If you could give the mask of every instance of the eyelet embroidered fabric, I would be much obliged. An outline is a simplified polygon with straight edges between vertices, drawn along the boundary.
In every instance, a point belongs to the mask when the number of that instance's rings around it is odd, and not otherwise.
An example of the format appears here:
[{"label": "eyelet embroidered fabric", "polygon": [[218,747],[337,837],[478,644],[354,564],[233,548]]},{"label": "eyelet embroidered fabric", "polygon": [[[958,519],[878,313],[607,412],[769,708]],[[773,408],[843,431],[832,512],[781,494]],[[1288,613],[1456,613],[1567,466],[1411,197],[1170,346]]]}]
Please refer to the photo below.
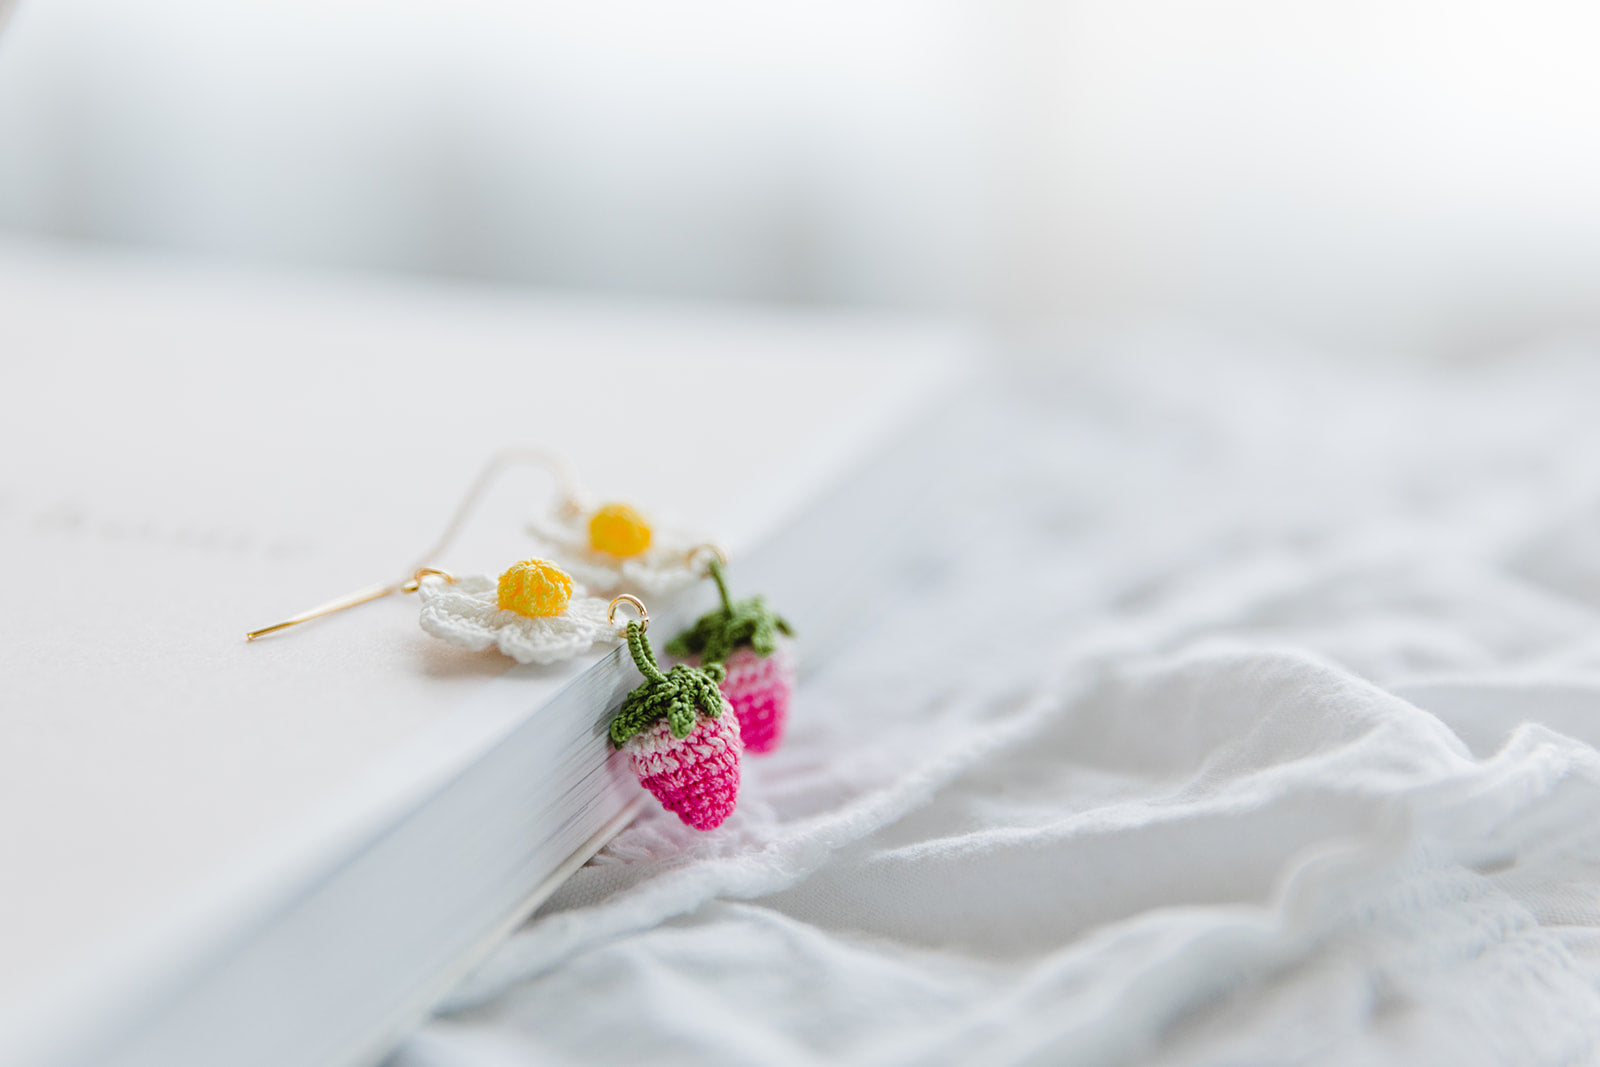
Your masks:
[{"label": "eyelet embroidered fabric", "polygon": [[1003,398],[975,391],[945,429],[964,454],[938,471],[963,488],[942,556],[930,557],[915,588],[885,602],[845,649],[812,667],[781,749],[747,764],[740,808],[712,835],[652,810],[578,873],[449,1000],[448,1012],[403,1043],[394,1067],[470,1067],[539,1062],[1159,1065],[1571,1065],[1600,1059],[1600,419],[1600,359],[1592,345],[1458,365],[1314,360],[1300,351],[1252,353],[1166,332],[1142,347],[1098,335],[1081,357]]},{"label": "eyelet embroidered fabric", "polygon": [[475,651],[495,648],[521,663],[550,664],[572,659],[597,645],[614,645],[622,640],[621,630],[607,619],[608,600],[584,595],[583,587],[576,585],[566,611],[557,616],[532,618],[498,607],[496,579],[483,575],[467,575],[452,583],[436,575],[424,578],[417,589],[422,605],[419,622],[423,630],[456,646]]}]

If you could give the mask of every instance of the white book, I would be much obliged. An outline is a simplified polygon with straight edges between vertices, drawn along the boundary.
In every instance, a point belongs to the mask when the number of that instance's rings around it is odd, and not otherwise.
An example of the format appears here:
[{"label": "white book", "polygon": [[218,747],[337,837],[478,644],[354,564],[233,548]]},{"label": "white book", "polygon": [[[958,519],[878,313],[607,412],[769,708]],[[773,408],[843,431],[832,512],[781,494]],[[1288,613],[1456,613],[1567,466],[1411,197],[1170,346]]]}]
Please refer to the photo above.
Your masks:
[{"label": "white book", "polygon": [[[0,642],[0,1061],[9,1064],[336,1064],[368,1061],[649,799],[605,742],[604,726],[637,675],[621,649],[542,669],[447,646],[418,629],[416,597],[395,596],[247,645],[243,631],[399,572],[428,546],[482,462],[509,443],[564,451],[593,492],[701,526],[730,548],[737,589],[763,592],[801,628],[800,655],[813,663],[898,580],[938,473],[936,412],[954,399],[972,342],[960,329],[903,319],[497,295],[451,285],[326,278],[311,282],[16,243],[0,245],[0,546],[8,562]],[[533,553],[522,526],[554,504],[554,485],[531,469],[502,479],[441,566],[486,574]],[[658,643],[709,604],[705,588],[651,606]]]}]

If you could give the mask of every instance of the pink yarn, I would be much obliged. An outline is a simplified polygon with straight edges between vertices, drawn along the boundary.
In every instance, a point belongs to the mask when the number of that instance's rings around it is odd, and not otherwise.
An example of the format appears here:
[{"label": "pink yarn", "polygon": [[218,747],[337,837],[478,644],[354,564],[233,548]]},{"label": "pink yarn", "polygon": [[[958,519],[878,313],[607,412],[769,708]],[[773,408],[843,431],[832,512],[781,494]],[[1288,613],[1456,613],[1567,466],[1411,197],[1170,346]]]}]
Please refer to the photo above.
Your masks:
[{"label": "pink yarn", "polygon": [[740,779],[739,757],[743,747],[739,720],[725,700],[722,714],[714,719],[701,713],[693,730],[683,739],[673,737],[665,718],[627,740],[623,748],[642,784],[668,809],[695,830],[711,830],[724,821],[736,806]]},{"label": "pink yarn", "polygon": [[780,640],[771,656],[763,657],[750,648],[741,648],[728,657],[725,663],[728,674],[719,687],[738,718],[746,752],[758,754],[769,753],[777,747],[782,738],[795,681],[795,659],[789,642]]}]

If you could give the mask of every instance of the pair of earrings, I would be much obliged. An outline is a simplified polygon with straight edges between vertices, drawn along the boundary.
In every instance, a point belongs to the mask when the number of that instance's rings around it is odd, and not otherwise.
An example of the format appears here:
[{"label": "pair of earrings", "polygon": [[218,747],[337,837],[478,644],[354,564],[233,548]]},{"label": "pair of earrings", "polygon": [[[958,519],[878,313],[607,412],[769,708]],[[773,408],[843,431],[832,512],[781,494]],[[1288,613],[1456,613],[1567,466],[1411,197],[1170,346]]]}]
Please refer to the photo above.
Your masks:
[{"label": "pair of earrings", "polygon": [[[758,596],[735,602],[727,589],[725,552],[670,531],[656,531],[635,509],[623,504],[589,505],[577,491],[564,463],[539,452],[530,456],[554,471],[565,492],[552,517],[529,528],[545,556],[516,562],[496,579],[483,574],[458,576],[428,564],[447,549],[490,482],[507,463],[531,457],[519,451],[495,458],[475,481],[439,541],[407,579],[362,590],[246,635],[248,641],[394,593],[417,593],[421,601],[420,626],[430,635],[475,652],[493,648],[522,663],[554,664],[624,639],[644,681],[626,696],[608,731],[613,745],[625,754],[642,784],[687,825],[706,831],[720,824],[737,805],[740,754],[770,752],[781,740],[795,675],[790,626]],[[721,604],[667,644],[668,652],[686,661],[663,672],[645,635],[650,615],[635,591],[654,596],[676,592],[704,575],[716,584]],[[619,628],[615,613],[621,604],[631,605],[639,617]]]},{"label": "pair of earrings", "polygon": [[794,657],[787,638],[793,633],[787,621],[773,612],[759,596],[735,602],[729,594],[725,574],[726,557],[712,545],[706,571],[717,587],[721,604],[667,644],[668,653],[687,660],[662,672],[644,635],[650,620],[642,602],[626,594],[611,603],[611,612],[623,599],[633,604],[640,617],[625,626],[629,651],[645,682],[628,694],[608,730],[613,745],[625,752],[642,784],[685,823],[701,831],[716,827],[735,809],[739,785],[741,752],[768,753],[781,741],[794,681]]}]

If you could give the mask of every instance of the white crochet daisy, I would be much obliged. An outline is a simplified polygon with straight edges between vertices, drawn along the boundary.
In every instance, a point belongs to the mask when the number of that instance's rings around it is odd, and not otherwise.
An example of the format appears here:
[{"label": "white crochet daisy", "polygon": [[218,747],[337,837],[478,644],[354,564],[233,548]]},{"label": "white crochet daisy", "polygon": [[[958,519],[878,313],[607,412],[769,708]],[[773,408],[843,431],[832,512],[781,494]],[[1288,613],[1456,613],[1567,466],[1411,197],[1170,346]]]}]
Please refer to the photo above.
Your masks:
[{"label": "white crochet daisy", "polygon": [[694,584],[703,574],[690,553],[707,539],[673,528],[655,528],[628,505],[608,504],[597,507],[579,504],[528,528],[542,550],[586,585],[605,597],[626,591],[649,598],[662,596]]},{"label": "white crochet daisy", "polygon": [[581,655],[597,644],[618,644],[626,631],[607,619],[608,600],[590,596],[559,569],[544,561],[528,560],[511,567],[498,581],[486,575],[468,575],[451,580],[448,576],[429,575],[421,579],[417,588],[422,604],[420,624],[424,631],[462,648],[479,651],[493,647],[522,663],[552,664]]}]

